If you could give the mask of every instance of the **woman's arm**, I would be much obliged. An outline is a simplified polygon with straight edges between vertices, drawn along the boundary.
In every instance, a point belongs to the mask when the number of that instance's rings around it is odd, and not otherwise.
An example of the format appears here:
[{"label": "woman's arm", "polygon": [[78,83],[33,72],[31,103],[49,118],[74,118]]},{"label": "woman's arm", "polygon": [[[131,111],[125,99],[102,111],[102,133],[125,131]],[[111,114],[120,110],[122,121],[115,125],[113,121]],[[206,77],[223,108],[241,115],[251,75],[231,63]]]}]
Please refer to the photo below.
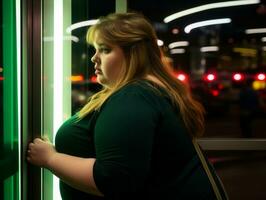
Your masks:
[{"label": "woman's arm", "polygon": [[100,196],[104,195],[98,190],[94,181],[93,174],[93,168],[96,158],[82,158],[60,153],[57,152],[52,144],[46,139],[43,140],[37,137],[33,142],[29,144],[29,148],[27,158],[28,161],[32,164],[49,169],[52,173],[59,177],[62,181],[79,190],[95,195]]}]

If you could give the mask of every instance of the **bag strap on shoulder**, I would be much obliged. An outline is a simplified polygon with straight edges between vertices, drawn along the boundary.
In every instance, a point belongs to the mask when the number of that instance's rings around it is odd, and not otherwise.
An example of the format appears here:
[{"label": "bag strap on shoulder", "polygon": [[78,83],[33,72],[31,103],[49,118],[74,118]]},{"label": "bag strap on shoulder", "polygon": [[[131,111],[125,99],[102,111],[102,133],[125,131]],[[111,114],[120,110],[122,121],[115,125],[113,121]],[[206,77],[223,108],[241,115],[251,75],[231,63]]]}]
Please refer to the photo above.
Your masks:
[{"label": "bag strap on shoulder", "polygon": [[[211,172],[210,171],[210,170],[203,154],[199,146],[199,145],[195,139],[192,140],[192,141],[196,151],[202,164],[205,171],[208,177],[213,189],[216,196],[217,200],[223,200],[222,196],[219,189],[218,188],[218,187]],[[228,199],[227,195],[226,198],[227,199]],[[223,187],[222,189],[224,189]]]}]

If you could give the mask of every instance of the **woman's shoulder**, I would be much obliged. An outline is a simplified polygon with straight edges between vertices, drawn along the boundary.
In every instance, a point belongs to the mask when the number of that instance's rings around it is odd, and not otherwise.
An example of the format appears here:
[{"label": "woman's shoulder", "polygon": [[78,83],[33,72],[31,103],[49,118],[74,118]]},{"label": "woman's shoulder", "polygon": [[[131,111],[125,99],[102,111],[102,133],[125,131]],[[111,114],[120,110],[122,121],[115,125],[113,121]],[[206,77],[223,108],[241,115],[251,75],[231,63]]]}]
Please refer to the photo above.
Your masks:
[{"label": "woman's shoulder", "polygon": [[112,95],[111,95],[106,103],[106,104],[114,106],[131,105],[129,106],[133,107],[137,105],[140,107],[149,107],[158,111],[162,110],[165,105],[169,103],[169,99],[168,99],[166,94],[162,91],[162,89],[157,87],[157,86],[152,84],[150,81],[144,80],[139,80],[130,83],[121,88]]},{"label": "woman's shoulder", "polygon": [[163,88],[162,88],[159,86],[148,80],[142,79],[129,83],[116,92],[114,96],[118,95],[118,96],[122,95],[123,96],[138,96],[147,97],[160,98],[165,95]]}]

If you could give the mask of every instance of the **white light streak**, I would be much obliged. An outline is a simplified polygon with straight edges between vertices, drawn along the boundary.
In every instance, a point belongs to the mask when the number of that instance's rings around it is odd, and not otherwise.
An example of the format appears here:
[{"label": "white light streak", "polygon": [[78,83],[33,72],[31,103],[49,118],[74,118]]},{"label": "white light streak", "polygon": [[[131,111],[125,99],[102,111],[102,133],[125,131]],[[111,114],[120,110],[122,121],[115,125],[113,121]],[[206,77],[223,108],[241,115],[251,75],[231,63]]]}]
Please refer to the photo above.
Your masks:
[{"label": "white light streak", "polygon": [[172,54],[181,54],[185,53],[185,49],[171,49],[170,52]]},{"label": "white light streak", "polygon": [[182,46],[188,46],[189,44],[189,42],[187,41],[177,41],[179,42],[174,42],[169,44],[168,47],[171,49]]},{"label": "white light streak", "polygon": [[266,33],[266,28],[257,28],[253,29],[246,29],[245,32],[247,34],[253,34],[262,33]]},{"label": "white light streak", "polygon": [[[70,40],[77,43],[78,41],[79,43],[79,38],[75,36],[71,35],[72,36],[63,36],[63,40]],[[54,41],[54,37],[52,36],[46,36],[48,37],[44,37],[43,40],[45,42],[50,42]]]},{"label": "white light streak", "polygon": [[189,25],[187,25],[184,29],[184,30],[186,33],[190,33],[190,31],[196,28],[201,27],[213,25],[222,24],[230,23],[231,21],[231,19],[229,18],[220,18],[222,19],[217,19],[209,20],[193,23]]},{"label": "white light streak", "polygon": [[93,20],[89,20],[76,23],[69,26],[66,30],[67,33],[70,33],[74,30],[79,28],[93,25],[97,23],[98,21],[98,19],[91,19]]},{"label": "white light streak", "polygon": [[217,46],[204,46],[206,47],[201,47],[200,50],[202,52],[212,52],[220,50],[219,49],[219,47]]},{"label": "white light streak", "polygon": [[227,7],[238,6],[245,5],[256,4],[260,3],[260,0],[235,0],[237,1],[232,1],[213,3],[207,4],[199,6],[185,10],[175,13],[164,18],[164,22],[167,23],[168,23],[174,20],[182,17],[188,15],[199,12],[211,9]]}]

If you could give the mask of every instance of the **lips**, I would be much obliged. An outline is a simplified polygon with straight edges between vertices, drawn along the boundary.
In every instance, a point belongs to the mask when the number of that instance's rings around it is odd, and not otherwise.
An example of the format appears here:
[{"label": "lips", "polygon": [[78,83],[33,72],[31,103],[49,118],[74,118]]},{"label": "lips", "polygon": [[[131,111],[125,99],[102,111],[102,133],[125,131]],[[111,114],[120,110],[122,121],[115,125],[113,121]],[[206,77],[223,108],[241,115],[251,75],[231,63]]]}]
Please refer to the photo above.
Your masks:
[{"label": "lips", "polygon": [[102,74],[102,72],[99,68],[95,68],[95,74]]}]

